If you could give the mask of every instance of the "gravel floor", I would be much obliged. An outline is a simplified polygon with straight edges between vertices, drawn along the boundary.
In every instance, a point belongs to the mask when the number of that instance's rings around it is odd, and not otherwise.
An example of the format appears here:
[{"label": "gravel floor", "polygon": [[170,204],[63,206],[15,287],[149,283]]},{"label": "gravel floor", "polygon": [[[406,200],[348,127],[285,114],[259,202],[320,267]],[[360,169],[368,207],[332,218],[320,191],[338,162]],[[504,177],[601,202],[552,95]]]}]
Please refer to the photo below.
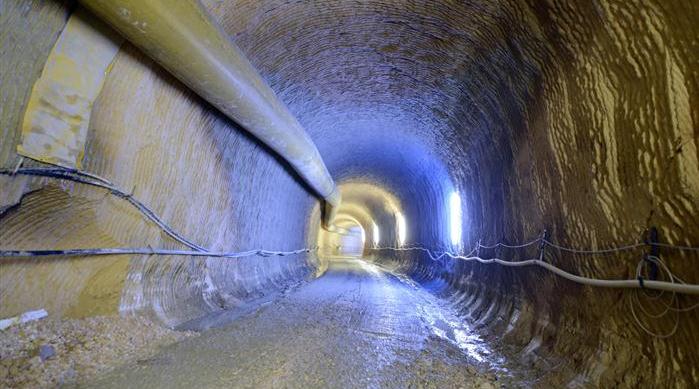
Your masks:
[{"label": "gravel floor", "polygon": [[[223,327],[207,330],[199,336],[168,346],[148,360],[127,364],[86,385],[97,388],[211,388],[218,387],[273,388],[488,388],[514,385],[510,373],[501,366],[501,359],[461,320],[451,308],[425,290],[365,262],[357,260],[333,261],[322,277],[289,291],[243,316],[232,314],[233,321]],[[220,324],[223,318],[217,314],[213,320]],[[207,324],[205,320],[199,323],[205,329]]]},{"label": "gravel floor", "polygon": [[180,332],[169,330],[142,318],[110,316],[101,316],[84,319],[62,320],[47,319],[15,326],[0,332],[0,387],[19,388],[51,387],[76,384],[92,378],[126,362],[148,358],[157,353],[159,348],[195,335],[195,332]]}]

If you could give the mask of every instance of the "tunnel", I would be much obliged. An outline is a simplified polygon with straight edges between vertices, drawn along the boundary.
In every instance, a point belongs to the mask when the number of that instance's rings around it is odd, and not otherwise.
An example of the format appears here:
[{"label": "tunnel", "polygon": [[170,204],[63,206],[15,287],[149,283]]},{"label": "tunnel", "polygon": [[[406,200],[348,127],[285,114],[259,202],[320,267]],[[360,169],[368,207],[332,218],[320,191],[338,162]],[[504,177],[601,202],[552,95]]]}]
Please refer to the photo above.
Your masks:
[{"label": "tunnel", "polygon": [[0,387],[388,387],[666,387],[689,388],[699,384],[699,2],[674,0],[435,0],[80,0],[0,0]]}]

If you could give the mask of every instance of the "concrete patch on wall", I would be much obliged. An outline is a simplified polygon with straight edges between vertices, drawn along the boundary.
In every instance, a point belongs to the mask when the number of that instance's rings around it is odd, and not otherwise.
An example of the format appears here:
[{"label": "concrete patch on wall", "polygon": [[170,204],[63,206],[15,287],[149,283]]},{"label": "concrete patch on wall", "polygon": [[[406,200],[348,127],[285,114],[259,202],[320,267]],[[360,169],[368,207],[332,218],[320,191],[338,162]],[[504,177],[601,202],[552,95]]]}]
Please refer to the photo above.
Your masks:
[{"label": "concrete patch on wall", "polygon": [[39,77],[50,51],[65,25],[70,13],[70,2],[58,1],[29,0],[31,1],[0,1],[0,25],[2,29],[0,36],[0,85],[2,85],[2,103],[0,107],[0,164],[6,168],[14,167],[17,160],[16,148],[20,141],[20,127],[22,118],[34,84]]},{"label": "concrete patch on wall", "polygon": [[22,142],[17,149],[18,154],[44,162],[72,168],[81,168],[91,110],[122,41],[115,33],[84,11],[79,10],[72,15],[52,50],[41,75],[35,84],[22,123]]}]

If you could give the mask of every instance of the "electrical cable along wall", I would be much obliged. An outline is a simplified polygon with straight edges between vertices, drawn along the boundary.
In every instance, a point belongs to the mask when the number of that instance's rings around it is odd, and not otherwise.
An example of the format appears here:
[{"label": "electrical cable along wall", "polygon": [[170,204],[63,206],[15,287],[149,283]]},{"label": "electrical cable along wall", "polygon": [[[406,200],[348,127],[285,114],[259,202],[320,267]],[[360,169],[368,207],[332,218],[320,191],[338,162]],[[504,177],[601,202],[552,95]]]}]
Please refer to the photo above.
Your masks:
[{"label": "electrical cable along wall", "polygon": [[[666,309],[660,314],[650,314],[646,311],[636,295],[630,305],[631,312],[638,325],[651,336],[665,338],[673,335],[678,329],[680,312],[687,312],[699,307],[699,302],[688,307],[680,308],[676,293],[699,295],[699,285],[689,285],[676,275],[672,273],[668,267],[657,255],[657,248],[662,247],[667,249],[699,252],[699,247],[681,246],[661,243],[654,240],[650,242],[638,243],[612,248],[595,250],[567,248],[551,242],[545,232],[542,237],[520,244],[508,244],[500,242],[484,246],[479,240],[474,249],[467,254],[461,255],[446,251],[437,251],[418,246],[408,247],[379,247],[374,244],[370,251],[390,250],[395,251],[420,251],[426,253],[431,261],[439,264],[442,258],[466,261],[476,261],[482,264],[495,264],[512,267],[539,266],[558,276],[583,285],[596,287],[641,289],[666,291],[671,293],[671,302],[675,307],[662,303]],[[283,257],[296,254],[318,252],[318,247],[286,251],[273,251],[262,249],[256,249],[239,252],[213,252],[191,242],[177,233],[142,203],[114,186],[111,182],[93,174],[62,168],[23,168],[18,165],[13,171],[3,170],[0,174],[8,176],[30,175],[69,180],[106,189],[112,194],[127,201],[174,240],[196,251],[156,249],[152,247],[142,248],[104,248],[55,250],[0,250],[0,257],[15,258],[26,258],[51,256],[76,257],[111,255],[142,255],[203,257],[229,259],[234,259],[255,256],[278,256]],[[545,252],[546,246],[559,251],[587,256],[620,253],[650,246],[652,253],[644,256],[636,265],[635,280],[615,280],[592,278],[572,274],[546,261]],[[479,256],[481,249],[523,249],[539,244],[539,258],[513,260],[509,261],[498,258],[483,258]],[[671,331],[665,334],[656,334],[643,325],[635,310],[637,304],[646,315],[655,318],[661,317],[673,310],[677,318]],[[662,267],[663,272],[667,277],[667,281],[658,281],[657,268]],[[343,255],[345,247],[338,246],[336,255]],[[652,268],[650,278],[643,278],[648,272],[648,267]],[[326,252],[333,253],[326,247],[322,247]],[[340,235],[348,235],[350,231],[346,231]]]},{"label": "electrical cable along wall", "polygon": [[[699,311],[696,296],[676,291],[693,291],[699,280],[696,246],[699,242],[699,124],[697,66],[698,11],[691,1],[597,2],[508,0],[463,2],[341,1],[203,0],[202,4],[307,132],[337,184],[358,183],[356,193],[390,193],[395,206],[376,204],[375,198],[348,195],[365,235],[366,251],[375,262],[399,268],[457,306],[465,319],[495,344],[503,343],[516,350],[514,359],[546,367],[541,386],[696,386],[699,375]],[[0,250],[11,257],[0,258],[0,317],[42,308],[61,318],[117,313],[150,316],[171,327],[276,292],[319,273],[320,204],[311,191],[265,148],[127,41],[120,46],[90,111],[81,171],[62,170],[18,157],[21,120],[34,85],[72,9],[60,2],[21,1],[4,3],[1,40],[0,73],[4,102],[0,110],[0,208]],[[464,218],[455,227],[447,209],[455,192]],[[634,290],[583,286],[593,280],[616,280]],[[658,240],[638,241],[643,231],[656,226]],[[668,291],[650,290],[660,284]]]},{"label": "electrical cable along wall", "polygon": [[[426,252],[431,260],[437,262],[444,257],[466,261],[477,261],[483,264],[493,263],[508,266],[520,267],[525,266],[540,266],[561,277],[588,286],[616,288],[636,288],[667,291],[674,293],[699,294],[699,284],[689,285],[678,277],[672,274],[663,261],[655,255],[648,255],[637,264],[635,280],[608,280],[588,278],[572,274],[544,261],[544,250],[547,246],[562,251],[586,255],[611,254],[647,246],[699,252],[699,247],[679,246],[657,242],[637,243],[609,249],[589,250],[567,248],[556,244],[547,239],[545,233],[543,237],[521,244],[512,245],[500,242],[490,245],[482,245],[479,241],[474,249],[465,255],[458,255],[447,251],[439,252],[422,247],[372,247],[371,250],[383,250],[406,251],[417,250]],[[105,255],[131,255],[135,254],[201,256],[232,259],[250,256],[284,256],[317,251],[318,247],[301,249],[290,251],[274,251],[262,249],[256,249],[239,252],[213,252],[191,242],[174,231],[168,226],[146,206],[132,196],[117,188],[107,180],[93,174],[61,168],[23,168],[19,166],[12,171],[0,170],[0,175],[32,175],[69,180],[106,189],[112,194],[129,202],[173,239],[196,251],[168,250],[149,248],[105,248],[58,250],[0,250],[0,257],[78,256]],[[506,261],[499,258],[491,258],[485,259],[473,254],[482,249],[506,248],[515,249],[525,248],[540,243],[540,251],[538,259],[529,259],[513,261]],[[654,279],[644,280],[641,269],[646,262],[656,266],[661,266],[669,278],[669,282],[661,281]],[[345,231],[342,235],[350,235],[350,231]]]},{"label": "electrical cable along wall", "polygon": [[[421,251],[426,253],[430,260],[442,266],[446,266],[444,258],[466,261],[476,261],[482,264],[496,264],[512,267],[539,266],[558,276],[573,282],[592,287],[638,289],[643,291],[652,290],[671,293],[670,302],[673,306],[661,301],[664,310],[658,314],[649,314],[639,300],[637,293],[631,296],[630,311],[638,326],[651,336],[657,338],[668,338],[676,332],[680,322],[680,312],[689,312],[699,307],[699,302],[685,307],[680,307],[677,294],[699,295],[699,284],[689,285],[671,271],[665,263],[658,257],[654,255],[646,254],[639,260],[635,270],[636,279],[620,280],[614,280],[585,277],[569,273],[546,260],[544,249],[548,246],[561,251],[571,252],[587,256],[616,254],[625,251],[637,249],[643,247],[663,247],[674,250],[685,250],[699,253],[699,247],[680,246],[658,243],[638,243],[614,248],[594,250],[583,250],[563,247],[542,237],[516,246],[499,242],[491,245],[483,245],[479,242],[476,247],[467,254],[460,255],[449,252],[432,250],[422,247],[374,247],[373,250],[412,251]],[[506,248],[511,249],[523,249],[540,242],[539,254],[538,258],[512,260],[505,260],[496,257],[490,258],[483,258],[479,256],[480,249]],[[672,311],[676,313],[675,324],[668,333],[658,334],[647,328],[638,317],[635,306],[640,308],[646,316],[655,319],[662,317]],[[657,267],[661,267],[668,281],[657,281],[658,274],[654,271]]]}]

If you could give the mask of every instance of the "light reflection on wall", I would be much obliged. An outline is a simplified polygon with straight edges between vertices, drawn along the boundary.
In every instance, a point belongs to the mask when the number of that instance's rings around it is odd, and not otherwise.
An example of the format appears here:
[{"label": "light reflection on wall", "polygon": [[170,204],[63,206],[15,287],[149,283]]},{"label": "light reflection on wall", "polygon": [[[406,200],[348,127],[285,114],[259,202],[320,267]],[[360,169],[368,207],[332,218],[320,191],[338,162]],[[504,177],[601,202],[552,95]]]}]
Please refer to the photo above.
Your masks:
[{"label": "light reflection on wall", "polygon": [[395,212],[396,224],[396,232],[398,243],[400,246],[404,245],[407,237],[406,221],[404,215],[400,212]]},{"label": "light reflection on wall", "polygon": [[372,221],[372,225],[373,243],[374,247],[378,247],[380,244],[380,233],[379,228],[374,221],[373,223]]},{"label": "light reflection on wall", "polygon": [[449,201],[449,208],[450,236],[451,244],[455,246],[461,246],[462,236],[462,212],[461,199],[460,195],[458,191],[455,191],[450,194]]}]

